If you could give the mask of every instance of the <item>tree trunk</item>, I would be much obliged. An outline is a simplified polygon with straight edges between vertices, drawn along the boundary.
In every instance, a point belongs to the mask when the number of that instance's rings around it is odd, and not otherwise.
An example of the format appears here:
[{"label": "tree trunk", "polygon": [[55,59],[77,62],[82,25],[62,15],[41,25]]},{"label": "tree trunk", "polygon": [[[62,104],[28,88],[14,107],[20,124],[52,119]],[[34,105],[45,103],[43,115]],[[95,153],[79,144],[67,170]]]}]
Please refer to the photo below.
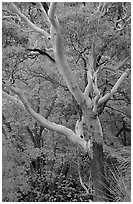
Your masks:
[{"label": "tree trunk", "polygon": [[[38,27],[28,20],[28,18],[20,12],[17,8],[14,3],[10,4],[12,9],[23,19],[31,29],[40,34],[51,40],[50,42],[52,46],[55,57],[56,64],[59,72],[62,76],[67,85],[68,88],[72,94],[82,110],[85,121],[85,126],[83,128],[82,117],[77,121],[76,126],[75,132],[72,130],[62,125],[51,122],[47,120],[47,118],[40,115],[39,112],[35,112],[31,107],[27,99],[21,90],[14,84],[9,81],[4,81],[6,87],[18,95],[21,101],[14,97],[4,92],[4,96],[11,100],[15,101],[16,104],[20,104],[23,108],[23,104],[29,114],[44,128],[58,132],[66,136],[70,141],[79,146],[83,149],[86,154],[87,150],[90,155],[91,161],[91,169],[92,177],[94,185],[94,202],[105,201],[110,201],[110,194],[107,181],[105,177],[104,161],[103,144],[103,137],[102,128],[98,116],[97,112],[97,108],[104,104],[116,93],[118,88],[123,81],[128,75],[130,71],[130,67],[126,69],[110,91],[105,95],[101,97],[99,89],[97,83],[97,77],[98,71],[104,69],[108,69],[113,71],[117,71],[121,67],[122,67],[129,58],[129,56],[115,66],[105,65],[107,66],[99,67],[102,69],[97,70],[97,62],[100,60],[101,56],[96,60],[95,37],[93,39],[91,56],[87,73],[86,77],[87,79],[85,82],[86,87],[84,93],[83,93],[78,85],[63,51],[63,44],[61,35],[62,35],[59,22],[56,14],[57,2],[52,2],[49,9],[48,16],[45,12],[41,3],[38,2],[37,5],[41,12],[43,17],[45,18],[50,28],[50,34],[46,31]],[[98,9],[98,13],[102,7],[102,10],[105,5],[100,3]],[[98,16],[98,20],[101,16],[102,18],[103,13]],[[84,63],[86,68],[86,62]],[[107,46],[105,44],[104,48]],[[85,138],[83,137],[80,136],[85,136]]]},{"label": "tree trunk", "polygon": [[108,201],[112,198],[111,197],[109,190],[109,186],[107,181],[105,177],[104,162],[103,143],[103,134],[102,129],[98,116],[95,114],[94,114],[93,110],[88,109],[88,108],[84,106],[82,107],[84,118],[85,116],[85,122],[87,125],[87,129],[88,127],[87,133],[85,136],[88,141],[90,140],[92,144],[92,149],[91,146],[88,150],[88,152],[91,158],[91,172],[94,188],[94,202],[99,202]]},{"label": "tree trunk", "polygon": [[112,197],[109,190],[109,184],[107,180],[106,181],[104,166],[104,159],[103,146],[102,144],[98,144],[95,140],[95,142],[93,142],[93,159],[91,161],[91,173],[93,181],[94,189],[95,192],[94,201],[95,202],[111,201]]}]

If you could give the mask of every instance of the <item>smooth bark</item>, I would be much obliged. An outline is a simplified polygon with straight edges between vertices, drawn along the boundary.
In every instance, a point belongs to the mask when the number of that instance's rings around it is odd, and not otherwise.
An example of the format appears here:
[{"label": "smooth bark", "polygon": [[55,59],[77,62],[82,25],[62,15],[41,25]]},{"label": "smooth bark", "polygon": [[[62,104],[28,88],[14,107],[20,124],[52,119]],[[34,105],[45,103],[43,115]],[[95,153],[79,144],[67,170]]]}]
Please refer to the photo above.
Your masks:
[{"label": "smooth bark", "polygon": [[[17,8],[12,2],[11,6],[16,13],[18,15],[25,21],[30,28],[37,32],[38,32],[51,40],[51,44],[53,48],[57,68],[59,72],[62,76],[66,83],[68,88],[77,101],[77,102],[82,110],[84,119],[87,129],[85,130],[82,121],[77,121],[75,129],[75,132],[70,129],[58,124],[49,121],[38,113],[35,112],[30,106],[27,99],[21,90],[17,86],[6,83],[7,87],[12,91],[19,96],[21,102],[17,99],[15,99],[11,96],[4,95],[8,100],[13,99],[17,104],[21,104],[34,119],[41,124],[42,127],[58,132],[62,134],[66,135],[69,140],[79,146],[86,152],[90,155],[91,161],[91,168],[93,183],[95,191],[94,197],[94,201],[104,201],[109,198],[108,184],[105,178],[104,167],[103,139],[102,127],[99,120],[97,111],[97,107],[101,105],[107,101],[116,93],[118,88],[129,73],[129,69],[126,70],[118,80],[114,86],[111,91],[102,97],[100,95],[100,91],[97,85],[97,76],[98,70],[96,70],[96,62],[95,43],[93,38],[92,49],[92,56],[91,60],[90,65],[87,72],[88,84],[85,89],[84,94],[81,90],[71,70],[70,66],[67,61],[66,56],[64,55],[62,39],[61,35],[60,26],[58,19],[56,15],[57,2],[54,2],[49,5],[48,17],[41,4],[37,4],[42,11],[42,15],[47,21],[50,26],[50,35],[44,30],[39,28],[29,21]],[[103,14],[104,16],[106,4],[100,2],[97,12],[97,18],[100,18]],[[127,59],[125,59],[115,67],[109,69],[111,69],[116,71],[125,63]],[[110,67],[102,67],[104,68],[108,68]],[[85,137],[81,138],[81,135]]]}]

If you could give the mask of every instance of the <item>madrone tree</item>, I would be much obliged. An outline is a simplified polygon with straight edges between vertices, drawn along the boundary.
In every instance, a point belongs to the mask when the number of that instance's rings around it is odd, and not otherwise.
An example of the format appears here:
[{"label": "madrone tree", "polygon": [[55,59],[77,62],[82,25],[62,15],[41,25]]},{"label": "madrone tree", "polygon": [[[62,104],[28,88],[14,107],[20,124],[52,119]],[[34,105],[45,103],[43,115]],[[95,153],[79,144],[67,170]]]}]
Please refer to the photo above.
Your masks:
[{"label": "madrone tree", "polygon": [[[105,177],[104,162],[104,157],[103,134],[102,129],[98,115],[98,108],[102,106],[114,95],[121,84],[128,75],[130,71],[129,67],[123,72],[111,90],[102,97],[97,81],[98,73],[103,71],[103,69],[107,69],[113,72],[117,72],[129,59],[127,56],[123,61],[121,61],[115,66],[108,65],[104,64],[99,65],[97,59],[95,44],[95,35],[93,38],[91,48],[91,56],[88,64],[86,73],[87,79],[87,84],[84,92],[82,92],[74,76],[65,56],[63,49],[63,45],[61,33],[61,29],[60,24],[58,20],[57,9],[59,3],[54,2],[49,4],[51,5],[46,13],[42,3],[36,3],[37,10],[38,8],[42,14],[42,18],[46,20],[47,26],[49,26],[49,33],[46,31],[38,27],[34,24],[23,14],[20,11],[14,3],[10,3],[11,8],[19,17],[22,20],[34,31],[44,36],[46,41],[51,45],[51,49],[54,53],[55,61],[52,57],[53,63],[54,61],[59,72],[62,76],[68,88],[73,96],[76,100],[80,108],[81,113],[80,118],[75,125],[75,131],[72,130],[62,125],[51,122],[33,110],[30,105],[26,97],[21,89],[17,85],[14,81],[3,81],[4,85],[15,94],[19,96],[20,100],[15,97],[3,92],[3,98],[6,98],[7,100],[11,100],[15,103],[24,107],[27,111],[41,126],[50,130],[55,131],[64,135],[72,142],[79,147],[84,153],[89,155],[91,163],[91,173],[93,182],[94,192],[93,196],[95,201],[105,201],[109,200],[110,193],[109,188],[107,181]],[[99,21],[99,19],[103,17],[108,10],[108,4],[104,3],[99,3],[98,9],[95,14],[95,18]],[[117,19],[120,21],[116,23],[116,29],[123,29],[125,21],[122,19]],[[83,187],[86,191],[86,193],[89,193],[87,189],[81,181]],[[40,51],[38,50],[30,50],[33,51]],[[122,27],[120,24],[122,21]],[[43,53],[45,56],[45,51]]]}]

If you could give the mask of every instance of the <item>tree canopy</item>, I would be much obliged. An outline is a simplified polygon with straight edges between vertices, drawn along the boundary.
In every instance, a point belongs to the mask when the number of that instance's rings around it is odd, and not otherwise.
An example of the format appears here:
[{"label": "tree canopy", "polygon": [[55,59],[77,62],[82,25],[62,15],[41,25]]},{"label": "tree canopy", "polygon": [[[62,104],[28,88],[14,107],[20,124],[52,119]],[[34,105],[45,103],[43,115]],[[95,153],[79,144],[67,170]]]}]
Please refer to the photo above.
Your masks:
[{"label": "tree canopy", "polygon": [[[12,3],[4,2],[2,5],[2,73],[3,105],[2,119],[3,147],[3,201],[17,202],[69,201],[86,201],[93,200],[93,183],[90,169],[91,163],[86,152],[91,148],[91,140],[87,138],[88,130],[82,119],[82,114],[86,115],[83,103],[85,99],[88,108],[92,108],[89,100],[93,101],[93,108],[100,120],[103,133],[103,138],[104,156],[106,159],[106,175],[112,182],[110,185],[110,191],[115,201],[130,201],[130,157],[131,135],[131,96],[130,85],[131,79],[130,75],[131,29],[130,21],[131,15],[131,4],[128,2],[112,2],[108,3],[88,2],[64,2],[50,4],[49,2],[38,3],[28,2],[20,2]],[[117,175],[113,177],[114,173],[110,173],[114,171]],[[90,71],[90,66],[95,69]],[[54,17],[56,11],[57,18]]]}]

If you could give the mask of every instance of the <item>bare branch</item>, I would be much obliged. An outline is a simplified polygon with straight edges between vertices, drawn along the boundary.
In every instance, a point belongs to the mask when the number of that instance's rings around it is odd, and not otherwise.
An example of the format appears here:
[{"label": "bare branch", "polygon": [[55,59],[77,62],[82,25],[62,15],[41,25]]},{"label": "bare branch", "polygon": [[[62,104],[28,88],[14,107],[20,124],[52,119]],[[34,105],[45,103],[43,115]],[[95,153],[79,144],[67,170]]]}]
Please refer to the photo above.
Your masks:
[{"label": "bare branch", "polygon": [[29,20],[28,19],[25,15],[21,13],[15,5],[14,3],[10,3],[11,7],[17,15],[19,15],[23,20],[24,21],[25,21],[28,26],[33,30],[45,36],[47,37],[45,38],[49,38],[50,36],[51,35],[44,30],[40,28],[39,28],[35,25]]},{"label": "bare branch", "polygon": [[[54,49],[56,64],[57,62],[57,66],[60,73],[63,77],[69,89],[79,104],[83,102],[85,99],[84,95],[80,89],[74,77],[70,67],[67,61],[65,55],[64,57],[63,46],[61,35],[59,22],[55,16],[56,4],[57,6],[56,2],[52,2],[54,3],[51,3],[49,11],[49,18],[52,26],[51,35],[52,37],[53,35],[53,39],[52,41]],[[55,35],[54,37],[54,33],[55,31]]]},{"label": "bare branch", "polygon": [[33,51],[33,54],[41,53],[39,54],[44,55],[48,57],[51,61],[55,63],[55,59],[48,54],[45,49],[42,50],[37,48],[31,49],[33,48],[28,48],[27,50],[31,51],[31,55]]},{"label": "bare branch", "polygon": [[78,172],[80,183],[84,190],[85,190],[86,194],[89,194],[89,189],[87,189],[87,188],[83,182],[80,171],[80,169],[79,158],[77,162],[78,168]]},{"label": "bare branch", "polygon": [[16,19],[19,21],[21,19],[17,16],[2,16],[3,19],[9,18]]},{"label": "bare branch", "polygon": [[3,91],[2,92],[2,98],[5,98],[9,101],[13,101],[13,103],[23,108],[24,110],[24,105],[23,104],[20,100],[15,97],[10,95]]},{"label": "bare branch", "polygon": [[7,96],[9,94],[3,93],[5,95],[7,99],[11,100],[11,99],[17,103],[18,103],[22,106],[24,106],[27,111],[41,126],[50,130],[52,130],[60,133],[66,136],[67,136],[67,138],[75,144],[79,145],[86,153],[87,151],[87,142],[81,138],[76,135],[72,130],[66,127],[49,121],[45,118],[39,114],[34,111],[29,104],[28,100],[27,99],[23,93],[21,89],[14,85],[9,84],[11,83],[6,82],[6,86],[12,91],[16,94],[18,95],[21,100],[21,102],[17,99],[15,97]]},{"label": "bare branch", "polygon": [[46,19],[46,20],[50,26],[50,22],[47,14],[46,13],[46,12],[43,6],[40,2],[36,2],[37,6],[41,11],[42,15],[43,18]]},{"label": "bare branch", "polygon": [[50,20],[55,18],[55,14],[57,3],[58,2],[52,2],[50,5],[49,12],[48,10],[48,15],[50,19]]},{"label": "bare branch", "polygon": [[108,69],[114,71],[116,71],[121,68],[124,64],[129,58],[129,55],[128,57],[123,60],[124,61],[119,62],[119,64],[115,66],[111,66],[107,65],[100,68],[100,70],[104,69]]},{"label": "bare branch", "polygon": [[111,91],[101,98],[100,98],[98,102],[98,106],[99,106],[109,100],[116,92],[118,88],[124,80],[128,75],[130,71],[130,69],[126,69],[126,70],[117,81],[113,88],[112,87]]},{"label": "bare branch", "polygon": [[[53,36],[53,46],[55,53],[56,62],[60,73],[63,77],[66,82],[69,89],[79,103],[83,102],[85,99],[83,94],[78,85],[76,81],[68,64],[63,52],[62,40],[61,38],[60,27],[57,19],[55,16],[56,7],[57,3],[56,2],[52,2],[49,9],[49,19],[52,26],[51,32],[51,36]],[[49,35],[47,32],[37,27],[27,19],[27,17],[22,14],[12,2],[11,5],[11,6],[16,13],[26,22],[29,27],[38,32],[48,37]],[[54,35],[56,31],[56,38]],[[40,4],[39,5],[40,7]]]}]

